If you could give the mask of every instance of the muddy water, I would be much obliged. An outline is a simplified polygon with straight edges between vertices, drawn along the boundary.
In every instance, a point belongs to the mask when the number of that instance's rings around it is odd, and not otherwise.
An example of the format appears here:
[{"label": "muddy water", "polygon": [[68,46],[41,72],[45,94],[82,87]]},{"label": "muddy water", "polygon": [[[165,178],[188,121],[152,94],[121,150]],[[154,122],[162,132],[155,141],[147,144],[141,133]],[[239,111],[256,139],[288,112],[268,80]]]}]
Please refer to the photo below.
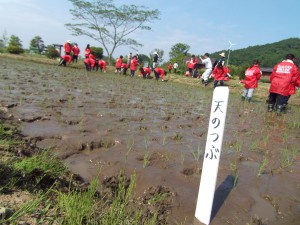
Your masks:
[{"label": "muddy water", "polygon": [[[20,121],[23,134],[36,140],[39,148],[49,148],[65,161],[72,171],[79,174],[88,181],[100,175],[100,179],[118,174],[121,169],[128,174],[137,173],[136,195],[139,196],[149,188],[161,185],[168,188],[174,193],[168,219],[168,224],[189,224],[193,222],[202,164],[212,93],[211,88],[191,87],[170,82],[159,82],[93,72],[89,74],[80,70],[16,61],[0,58],[0,81],[1,106],[6,106],[15,119]],[[299,120],[299,107],[293,106],[290,113],[280,118],[265,112],[265,102],[259,99],[252,104],[241,104],[239,97],[231,94],[216,193],[212,224],[299,224],[300,218],[299,202],[300,198],[299,159],[299,126],[293,122]],[[261,167],[264,158],[268,161],[266,167]],[[232,186],[236,180],[236,187]]]}]

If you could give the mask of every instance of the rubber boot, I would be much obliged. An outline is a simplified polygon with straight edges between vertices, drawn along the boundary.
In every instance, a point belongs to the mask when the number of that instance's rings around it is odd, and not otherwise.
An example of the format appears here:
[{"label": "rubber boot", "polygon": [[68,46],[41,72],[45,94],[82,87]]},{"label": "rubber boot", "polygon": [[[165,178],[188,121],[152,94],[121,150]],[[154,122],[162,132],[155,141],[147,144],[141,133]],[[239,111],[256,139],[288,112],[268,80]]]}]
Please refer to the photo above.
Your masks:
[{"label": "rubber boot", "polygon": [[274,104],[268,104],[268,112],[272,112],[274,107]]},{"label": "rubber boot", "polygon": [[244,101],[245,101],[245,96],[241,96],[241,100]]},{"label": "rubber boot", "polygon": [[251,98],[249,97],[248,96],[247,100],[250,104],[251,101]]},{"label": "rubber boot", "polygon": [[277,115],[281,115],[283,111],[283,105],[277,105],[277,107],[276,111]]},{"label": "rubber boot", "polygon": [[204,81],[204,86],[206,87],[208,85],[208,81]]},{"label": "rubber boot", "polygon": [[283,104],[282,107],[282,112],[285,113],[287,112],[287,104]]}]

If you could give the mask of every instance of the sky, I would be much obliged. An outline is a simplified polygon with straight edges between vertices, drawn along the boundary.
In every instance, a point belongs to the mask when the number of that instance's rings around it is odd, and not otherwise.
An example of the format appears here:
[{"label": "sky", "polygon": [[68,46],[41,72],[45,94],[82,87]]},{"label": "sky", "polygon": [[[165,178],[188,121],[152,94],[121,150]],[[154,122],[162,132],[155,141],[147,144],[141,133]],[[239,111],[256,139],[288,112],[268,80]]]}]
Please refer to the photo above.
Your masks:
[{"label": "sky", "polygon": [[[164,61],[168,60],[171,47],[178,43],[183,43],[189,45],[191,54],[202,55],[207,52],[211,53],[223,50],[228,50],[230,46],[229,41],[234,44],[231,48],[232,50],[245,48],[251,46],[268,44],[294,37],[300,38],[300,0],[294,0],[213,0],[118,0],[114,0],[115,4],[132,4],[146,7],[150,10],[158,9],[160,13],[160,19],[148,24],[152,29],[148,31],[137,31],[130,36],[144,45],[138,49],[139,54],[149,55],[155,48],[164,50]],[[72,3],[67,0],[0,0],[0,39],[5,32],[8,36],[15,35],[21,39],[24,48],[29,48],[30,40],[35,36],[40,35],[46,44],[63,44],[68,40],[78,43],[82,53],[87,44],[99,47],[103,47],[87,36],[72,36],[71,31],[65,27],[65,23],[75,23],[69,11],[72,7]],[[126,55],[130,52],[137,52],[126,46],[119,46],[112,56],[116,58],[120,55]]]}]

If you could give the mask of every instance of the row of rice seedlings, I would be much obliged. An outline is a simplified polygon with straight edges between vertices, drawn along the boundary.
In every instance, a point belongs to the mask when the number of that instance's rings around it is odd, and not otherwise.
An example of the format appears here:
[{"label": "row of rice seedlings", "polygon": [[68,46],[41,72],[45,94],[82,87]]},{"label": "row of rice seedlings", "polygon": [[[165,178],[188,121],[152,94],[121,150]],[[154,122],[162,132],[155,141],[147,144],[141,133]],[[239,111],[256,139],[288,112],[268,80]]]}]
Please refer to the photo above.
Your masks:
[{"label": "row of rice seedlings", "polygon": [[286,146],[285,148],[281,150],[280,165],[281,169],[284,169],[292,165],[296,159],[299,152],[298,148],[295,146],[290,146],[292,147]]}]

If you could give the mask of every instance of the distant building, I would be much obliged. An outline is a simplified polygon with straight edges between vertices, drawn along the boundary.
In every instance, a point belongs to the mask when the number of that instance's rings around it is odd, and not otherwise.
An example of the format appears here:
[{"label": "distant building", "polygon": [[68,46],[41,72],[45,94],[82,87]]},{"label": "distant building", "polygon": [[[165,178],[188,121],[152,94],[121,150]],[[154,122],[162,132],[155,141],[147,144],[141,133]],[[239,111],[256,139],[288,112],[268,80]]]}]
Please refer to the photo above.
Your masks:
[{"label": "distant building", "polygon": [[269,67],[260,67],[261,71],[262,71],[262,75],[265,76],[270,76],[273,70],[273,68]]}]

